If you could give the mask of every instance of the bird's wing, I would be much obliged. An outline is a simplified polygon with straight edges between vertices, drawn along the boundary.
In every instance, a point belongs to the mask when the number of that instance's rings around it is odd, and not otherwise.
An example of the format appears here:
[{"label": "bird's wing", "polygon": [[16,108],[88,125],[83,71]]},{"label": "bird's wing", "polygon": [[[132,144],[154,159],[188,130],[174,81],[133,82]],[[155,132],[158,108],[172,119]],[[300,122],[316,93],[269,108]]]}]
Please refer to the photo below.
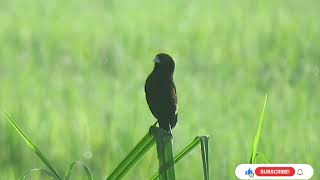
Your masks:
[{"label": "bird's wing", "polygon": [[154,116],[158,119],[159,117],[159,112],[160,106],[159,101],[159,97],[156,92],[155,89],[152,89],[153,83],[151,76],[148,76],[148,77],[145,84],[145,91],[147,103],[149,107],[149,108]]},{"label": "bird's wing", "polygon": [[172,80],[171,86],[170,84],[171,88],[171,102],[172,112],[171,112],[174,117],[173,118],[171,122],[170,121],[171,128],[174,128],[177,122],[178,118],[178,100],[177,93],[175,85]]},{"label": "bird's wing", "polygon": [[173,97],[171,98],[173,102],[172,103],[174,106],[174,110],[176,115],[178,112],[178,100],[175,84],[173,82],[171,83],[172,89],[171,96]]}]

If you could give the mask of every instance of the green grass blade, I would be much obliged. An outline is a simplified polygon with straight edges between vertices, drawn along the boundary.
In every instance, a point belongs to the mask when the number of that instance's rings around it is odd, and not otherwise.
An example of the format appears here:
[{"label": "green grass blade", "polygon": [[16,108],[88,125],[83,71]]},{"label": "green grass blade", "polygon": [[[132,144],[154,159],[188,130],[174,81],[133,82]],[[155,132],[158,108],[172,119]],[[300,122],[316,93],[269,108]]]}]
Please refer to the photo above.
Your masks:
[{"label": "green grass blade", "polygon": [[250,158],[249,163],[252,164],[256,162],[256,158],[258,147],[260,140],[261,133],[262,129],[263,119],[266,105],[268,96],[266,93],[265,98],[265,99],[262,111],[260,116],[258,130],[257,128],[257,132],[254,138],[253,148],[252,153]]},{"label": "green grass blade", "polygon": [[200,138],[198,137],[196,137],[192,142],[181,151],[175,156],[174,164],[175,163],[179,162],[185,155],[186,155],[197,146],[200,142]]},{"label": "green grass blade", "polygon": [[107,180],[111,180],[118,179],[121,177],[122,177],[134,166],[143,156],[155,143],[154,139],[150,133],[148,132],[140,141],[131,151],[121,162],[109,176],[107,179]]},{"label": "green grass blade", "polygon": [[[196,137],[193,141],[177,154],[174,158],[174,164],[178,163],[181,159],[182,159],[188,154],[197,146],[199,145],[202,140],[202,138],[200,137],[205,137],[207,136],[203,136],[199,137],[200,136]],[[158,178],[159,176],[159,171],[151,177],[150,180],[154,180]],[[207,170],[205,170],[208,175],[209,178],[209,171]],[[207,159],[208,157],[208,153],[205,158]],[[209,163],[205,163],[207,167]],[[204,142],[204,146],[206,143],[207,142]],[[206,160],[207,162],[209,161],[207,160]],[[208,136],[207,139],[208,141]]]},{"label": "green grass blade", "polygon": [[160,128],[154,126],[150,128],[150,132],[154,137],[156,141],[157,147],[157,152],[159,163],[159,170],[160,174],[159,179],[162,180],[173,180],[175,179],[174,160],[172,146],[172,134]]},{"label": "green grass blade", "polygon": [[9,115],[3,111],[2,112],[9,121],[16,131],[18,132],[25,142],[29,147],[42,161],[50,170],[57,178],[61,180],[62,179],[61,177],[53,167],[49,161],[39,149],[31,140],[17,125]]},{"label": "green grass blade", "polygon": [[56,177],[52,172],[45,169],[31,169],[27,171],[23,176],[19,178],[19,180],[23,180],[27,178],[26,177],[32,173],[37,172],[39,172],[45,174],[53,179],[57,178]]},{"label": "green grass blade", "polygon": [[153,138],[137,155],[126,167],[119,175],[117,178],[117,179],[121,179],[137,162],[143,157],[145,153],[149,151],[155,144],[155,140]]},{"label": "green grass blade", "polygon": [[78,165],[82,166],[82,167],[84,170],[87,176],[88,180],[93,180],[93,179],[90,169],[86,166],[84,162],[80,161],[77,161],[73,162],[70,164],[65,176],[65,180],[69,180],[70,178],[72,169],[76,166],[74,165]]},{"label": "green grass blade", "polygon": [[209,180],[209,167],[208,150],[208,136],[202,136],[198,138],[202,139],[201,140],[201,152],[203,165],[204,177],[205,180]]},{"label": "green grass blade", "polygon": [[174,160],[173,149],[173,143],[172,136],[170,133],[170,136],[165,136],[163,140],[164,140],[163,145],[164,146],[160,148],[164,148],[165,154],[165,164],[161,165],[166,169],[167,173],[167,176],[169,180],[174,180],[175,178]]}]

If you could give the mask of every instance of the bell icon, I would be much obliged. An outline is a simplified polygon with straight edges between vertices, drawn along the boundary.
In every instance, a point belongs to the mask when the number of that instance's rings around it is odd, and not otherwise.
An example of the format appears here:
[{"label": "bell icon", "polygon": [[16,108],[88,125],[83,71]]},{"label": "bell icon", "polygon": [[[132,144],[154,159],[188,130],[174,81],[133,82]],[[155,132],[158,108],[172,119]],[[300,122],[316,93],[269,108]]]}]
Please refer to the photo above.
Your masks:
[{"label": "bell icon", "polygon": [[303,173],[302,169],[300,169],[297,171],[297,175],[303,175]]}]

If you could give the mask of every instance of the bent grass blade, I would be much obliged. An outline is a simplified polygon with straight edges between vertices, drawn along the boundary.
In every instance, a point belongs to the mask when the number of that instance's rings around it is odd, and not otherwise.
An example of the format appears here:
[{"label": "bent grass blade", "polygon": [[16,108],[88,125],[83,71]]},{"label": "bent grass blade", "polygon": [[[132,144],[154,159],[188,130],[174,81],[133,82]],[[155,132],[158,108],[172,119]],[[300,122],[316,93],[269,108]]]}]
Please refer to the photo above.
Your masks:
[{"label": "bent grass blade", "polygon": [[[208,136],[197,136],[193,141],[177,154],[174,158],[174,164],[178,163],[178,162],[188,154],[198,145],[202,142],[203,142],[203,147],[201,151],[202,155],[204,176],[205,180],[208,180],[209,178],[209,171],[208,152]],[[159,171],[150,178],[150,180],[155,180],[155,179],[159,178]],[[167,165],[169,166],[173,165],[171,164],[172,165]]]},{"label": "bent grass blade", "polygon": [[209,180],[209,166],[208,149],[208,140],[209,140],[208,136],[201,136],[199,137],[201,141],[201,152],[203,165],[204,177],[205,180]]},{"label": "bent grass blade", "polygon": [[45,169],[32,169],[28,170],[26,173],[25,172],[23,176],[19,178],[19,180],[23,180],[27,178],[30,174],[37,172],[39,172],[45,174],[53,179],[54,178],[56,178],[55,174],[52,173],[52,172]]},{"label": "bent grass blade", "polygon": [[73,162],[70,164],[65,176],[65,180],[69,180],[70,178],[72,169],[76,166],[74,165],[78,165],[82,166],[82,167],[84,170],[87,176],[88,180],[93,180],[93,179],[90,169],[86,166],[84,162],[80,161],[77,161]]}]

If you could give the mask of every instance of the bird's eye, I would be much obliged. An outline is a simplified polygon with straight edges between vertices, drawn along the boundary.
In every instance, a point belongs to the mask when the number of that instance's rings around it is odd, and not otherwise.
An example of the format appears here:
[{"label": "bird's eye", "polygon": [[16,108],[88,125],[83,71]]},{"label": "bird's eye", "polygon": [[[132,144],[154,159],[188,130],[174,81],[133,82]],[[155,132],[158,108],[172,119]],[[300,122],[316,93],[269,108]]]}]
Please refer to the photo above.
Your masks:
[{"label": "bird's eye", "polygon": [[154,60],[155,63],[160,63],[160,61],[158,57],[155,57]]}]

